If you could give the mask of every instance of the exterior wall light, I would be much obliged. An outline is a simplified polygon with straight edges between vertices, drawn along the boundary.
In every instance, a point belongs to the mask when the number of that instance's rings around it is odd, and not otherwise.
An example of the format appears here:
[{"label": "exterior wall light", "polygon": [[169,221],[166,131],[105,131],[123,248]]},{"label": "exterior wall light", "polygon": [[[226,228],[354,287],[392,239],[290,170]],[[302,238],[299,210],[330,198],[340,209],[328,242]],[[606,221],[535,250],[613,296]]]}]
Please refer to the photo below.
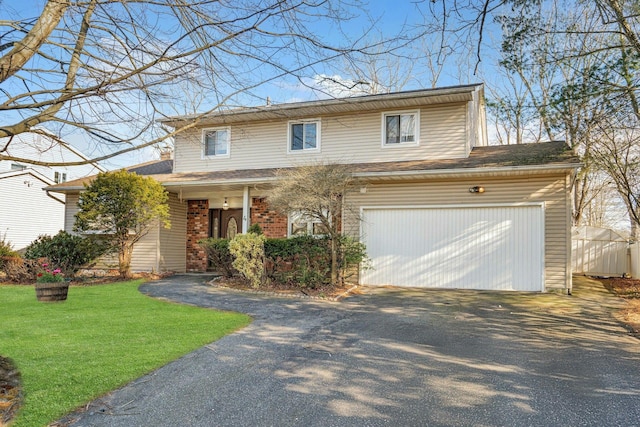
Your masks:
[{"label": "exterior wall light", "polygon": [[484,187],[480,186],[469,187],[469,192],[474,193],[484,193],[485,190]]},{"label": "exterior wall light", "polygon": [[223,202],[222,208],[223,210],[227,210],[229,209],[229,205],[226,196],[224,199],[224,204]]}]

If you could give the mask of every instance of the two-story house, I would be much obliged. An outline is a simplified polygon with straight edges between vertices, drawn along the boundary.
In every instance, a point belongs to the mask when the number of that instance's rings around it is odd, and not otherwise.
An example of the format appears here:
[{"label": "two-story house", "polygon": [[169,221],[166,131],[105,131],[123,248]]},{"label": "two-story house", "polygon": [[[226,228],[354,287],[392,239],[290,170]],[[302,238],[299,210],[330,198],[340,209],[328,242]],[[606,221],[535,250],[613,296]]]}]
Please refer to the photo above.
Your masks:
[{"label": "two-story house", "polygon": [[[23,249],[40,235],[53,235],[64,228],[65,199],[64,195],[47,192],[43,189],[54,184],[92,175],[104,170],[100,165],[92,163],[77,166],[51,167],[3,159],[0,163],[0,235],[16,249]],[[48,136],[48,132],[40,133],[25,133],[16,136],[12,139],[6,138],[0,139],[0,148],[5,155],[42,162],[75,162],[88,160],[81,152],[68,144],[59,142]]]},{"label": "two-story house", "polygon": [[[250,225],[257,222],[268,237],[284,237],[301,231],[314,232],[314,226],[281,215],[269,208],[269,193],[279,168],[292,168],[309,163],[330,162],[349,164],[354,174],[364,181],[359,191],[346,197],[346,202],[356,208],[361,220],[346,212],[342,221],[343,231],[364,241],[373,268],[361,271],[360,283],[370,285],[542,291],[554,289],[571,290],[571,208],[570,187],[578,160],[564,142],[508,146],[488,146],[482,84],[219,111],[204,117],[177,116],[163,121],[166,126],[179,126],[196,122],[197,126],[176,136],[171,172],[166,162],[151,174],[171,193],[172,228],[148,237],[134,255],[134,269],[204,271],[208,262],[197,240],[208,237],[229,237],[247,230]],[[57,185],[52,189],[66,193],[71,209],[82,188],[82,181]]]}]

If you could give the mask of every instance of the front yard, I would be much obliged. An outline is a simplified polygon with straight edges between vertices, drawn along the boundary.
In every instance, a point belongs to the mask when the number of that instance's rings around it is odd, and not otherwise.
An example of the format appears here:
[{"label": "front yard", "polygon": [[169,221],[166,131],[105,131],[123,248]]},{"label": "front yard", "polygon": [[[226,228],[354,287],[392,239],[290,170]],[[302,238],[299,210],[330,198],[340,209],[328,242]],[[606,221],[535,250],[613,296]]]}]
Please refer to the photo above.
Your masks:
[{"label": "front yard", "polygon": [[250,320],[249,316],[163,302],[139,294],[137,288],[143,282],[138,280],[98,286],[70,287],[68,301],[53,303],[36,302],[34,286],[0,286],[0,312],[2,316],[2,327],[0,331],[0,354],[13,360],[20,372],[22,383],[22,407],[12,427],[46,425],[74,409],[167,363],[248,324]]}]

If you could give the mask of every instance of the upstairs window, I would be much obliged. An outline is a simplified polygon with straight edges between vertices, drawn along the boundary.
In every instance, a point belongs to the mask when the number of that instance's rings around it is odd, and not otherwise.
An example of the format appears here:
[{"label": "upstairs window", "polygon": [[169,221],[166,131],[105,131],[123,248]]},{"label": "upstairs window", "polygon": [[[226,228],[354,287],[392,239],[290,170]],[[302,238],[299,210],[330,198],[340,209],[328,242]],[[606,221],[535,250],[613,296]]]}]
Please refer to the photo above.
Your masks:
[{"label": "upstairs window", "polygon": [[320,149],[320,120],[313,120],[315,121],[291,122],[289,124],[289,142],[288,151],[293,152],[316,151]]},{"label": "upstairs window", "polygon": [[219,129],[207,129],[203,130],[203,157],[229,157],[230,128],[221,128]]},{"label": "upstairs window", "polygon": [[24,165],[19,164],[15,163],[12,163],[10,167],[12,171],[18,171],[25,170],[27,167]]},{"label": "upstairs window", "polygon": [[383,146],[418,145],[419,137],[419,111],[409,111],[411,112],[387,113],[383,114]]}]

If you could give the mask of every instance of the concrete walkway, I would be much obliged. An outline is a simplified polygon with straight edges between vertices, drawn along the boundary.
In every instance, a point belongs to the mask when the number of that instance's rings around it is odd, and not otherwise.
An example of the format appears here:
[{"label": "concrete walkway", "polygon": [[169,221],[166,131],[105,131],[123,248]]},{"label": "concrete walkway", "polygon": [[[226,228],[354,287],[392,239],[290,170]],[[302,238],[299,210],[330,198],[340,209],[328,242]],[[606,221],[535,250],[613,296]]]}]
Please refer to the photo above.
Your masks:
[{"label": "concrete walkway", "polygon": [[455,426],[631,426],[640,423],[640,342],[610,316],[610,310],[620,305],[621,301],[605,292],[598,283],[580,279],[572,296],[561,295],[375,288],[337,303],[248,294],[208,287],[200,277],[177,276],[142,286],[140,291],[155,297],[218,309],[249,313],[255,320],[250,326],[190,354],[92,403],[86,411],[69,416],[73,426]]}]

